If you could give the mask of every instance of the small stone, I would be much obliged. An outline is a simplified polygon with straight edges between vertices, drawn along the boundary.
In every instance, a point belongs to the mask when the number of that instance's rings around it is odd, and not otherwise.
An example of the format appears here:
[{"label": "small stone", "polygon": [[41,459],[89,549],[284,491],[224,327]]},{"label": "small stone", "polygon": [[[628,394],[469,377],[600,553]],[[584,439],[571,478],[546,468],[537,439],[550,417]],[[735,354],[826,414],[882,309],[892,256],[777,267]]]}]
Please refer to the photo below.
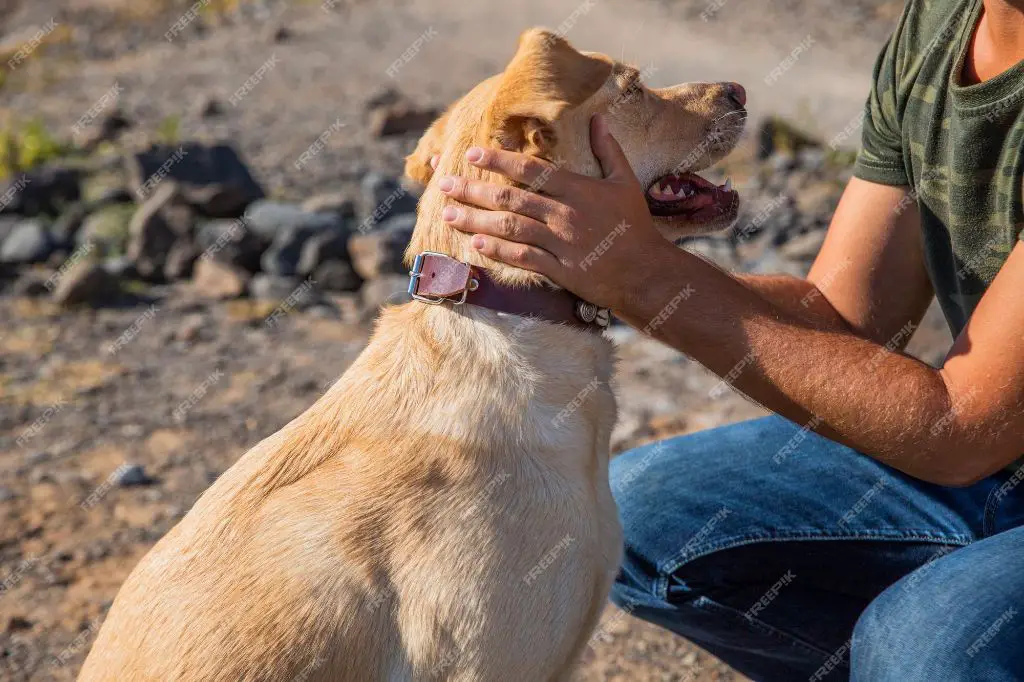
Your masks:
[{"label": "small stone", "polygon": [[72,265],[58,280],[53,292],[53,299],[62,305],[86,304],[96,306],[112,302],[117,296],[119,292],[118,279],[99,264],[89,261],[82,261]]},{"label": "small stone", "polygon": [[33,623],[29,620],[21,616],[11,616],[8,620],[6,630],[7,633],[29,630],[33,628]]},{"label": "small stone", "polygon": [[192,280],[193,286],[197,293],[208,298],[221,299],[227,299],[236,298],[243,295],[246,291],[250,274],[240,268],[216,261],[209,258],[200,258],[195,265]]},{"label": "small stone", "polygon": [[249,282],[249,292],[252,297],[259,300],[278,302],[288,301],[289,305],[297,309],[301,309],[310,305],[318,299],[318,292],[313,280],[300,280],[295,278],[276,276],[264,273],[257,273]]},{"label": "small stone", "polygon": [[146,485],[153,481],[147,474],[143,466],[137,464],[133,464],[127,466],[119,471],[117,478],[117,484],[122,487],[128,487]]},{"label": "small stone", "polygon": [[38,220],[30,219],[22,222],[13,228],[0,247],[0,263],[19,264],[44,263],[54,248],[54,243],[45,226]]},{"label": "small stone", "polygon": [[224,111],[223,107],[219,100],[211,96],[206,96],[199,100],[196,110],[199,117],[204,119],[216,117],[222,115]]},{"label": "small stone", "polygon": [[204,315],[197,313],[193,313],[184,317],[178,327],[174,332],[173,336],[175,340],[185,343],[193,343],[199,339],[202,331],[207,325],[207,320]]},{"label": "small stone", "polygon": [[164,268],[164,277],[169,281],[189,278],[192,274],[195,262],[199,256],[199,252],[191,239],[187,237],[182,237],[175,242],[168,254]]},{"label": "small stone", "polygon": [[50,291],[47,285],[47,280],[38,273],[30,271],[26,271],[15,283],[10,292],[15,296],[30,298],[42,297],[48,295]]}]

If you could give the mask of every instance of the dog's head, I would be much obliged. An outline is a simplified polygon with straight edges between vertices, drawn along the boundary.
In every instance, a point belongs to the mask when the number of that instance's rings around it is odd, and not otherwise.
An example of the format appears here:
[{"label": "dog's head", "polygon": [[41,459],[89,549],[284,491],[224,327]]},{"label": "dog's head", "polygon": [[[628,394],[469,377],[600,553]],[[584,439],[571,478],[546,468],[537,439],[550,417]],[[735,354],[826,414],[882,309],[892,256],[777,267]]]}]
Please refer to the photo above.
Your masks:
[{"label": "dog's head", "polygon": [[590,117],[602,113],[646,192],[647,202],[656,225],[668,239],[721,229],[735,220],[740,198],[728,185],[718,186],[695,174],[731,152],[741,134],[746,117],[743,90],[734,84],[690,83],[655,90],[644,85],[641,71],[601,54],[579,52],[560,36],[542,29],[530,29],[520,36],[517,52],[503,73],[484,81],[450,107],[426,132],[413,153],[407,157],[406,175],[427,186],[421,203],[418,225],[408,255],[424,250],[442,251],[478,264],[495,267],[468,247],[468,238],[441,223],[440,212],[449,200],[434,187],[431,157],[441,155],[436,175],[463,175],[506,184],[512,181],[470,166],[463,158],[469,146],[500,147],[542,157],[568,170],[596,177],[602,173],[590,145]]}]

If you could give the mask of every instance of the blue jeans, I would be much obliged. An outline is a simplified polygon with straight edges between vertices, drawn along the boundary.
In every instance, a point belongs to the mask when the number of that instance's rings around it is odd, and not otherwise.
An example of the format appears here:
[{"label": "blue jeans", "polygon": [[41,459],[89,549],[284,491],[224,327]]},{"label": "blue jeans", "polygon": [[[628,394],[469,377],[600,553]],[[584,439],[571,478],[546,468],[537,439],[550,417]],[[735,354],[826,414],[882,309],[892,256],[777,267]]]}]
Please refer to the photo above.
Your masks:
[{"label": "blue jeans", "polygon": [[923,682],[1024,680],[1024,617],[1016,609],[1024,594],[1024,486],[1016,487],[1022,474],[1002,473],[965,488],[950,489],[916,480],[851,449],[804,430],[781,417],[769,417],[659,442],[625,453],[611,462],[611,483],[625,530],[625,558],[611,598],[624,611],[677,633],[709,651],[755,681],[832,680]]}]

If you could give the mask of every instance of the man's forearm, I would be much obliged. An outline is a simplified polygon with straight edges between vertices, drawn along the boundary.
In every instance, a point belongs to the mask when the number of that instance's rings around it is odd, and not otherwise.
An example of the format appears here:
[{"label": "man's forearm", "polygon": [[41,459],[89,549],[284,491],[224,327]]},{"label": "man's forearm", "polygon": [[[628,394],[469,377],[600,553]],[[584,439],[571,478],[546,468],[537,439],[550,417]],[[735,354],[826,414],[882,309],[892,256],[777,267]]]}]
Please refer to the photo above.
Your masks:
[{"label": "man's forearm", "polygon": [[[689,355],[716,373],[731,378],[736,388],[774,411],[888,463],[916,477],[946,484],[965,483],[989,471],[980,471],[986,466],[961,455],[972,448],[971,433],[955,429],[954,405],[940,372],[897,351],[905,339],[894,339],[888,348],[852,334],[835,318],[830,325],[820,323],[827,313],[823,308],[792,304],[792,292],[779,290],[779,282],[734,279],[703,260],[685,252],[667,249],[652,271],[668,273],[649,282],[619,314],[630,323]],[[909,327],[901,335],[909,336]]]}]

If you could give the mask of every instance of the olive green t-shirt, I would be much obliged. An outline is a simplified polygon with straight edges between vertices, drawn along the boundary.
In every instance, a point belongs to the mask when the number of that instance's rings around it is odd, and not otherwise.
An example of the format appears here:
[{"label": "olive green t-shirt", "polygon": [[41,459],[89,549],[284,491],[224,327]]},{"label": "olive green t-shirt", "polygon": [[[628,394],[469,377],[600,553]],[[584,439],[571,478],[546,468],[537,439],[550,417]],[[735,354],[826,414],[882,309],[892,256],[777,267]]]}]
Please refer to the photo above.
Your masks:
[{"label": "olive green t-shirt", "polygon": [[866,105],[861,149],[853,173],[864,180],[887,185],[907,185],[913,190],[907,201],[916,201],[920,210],[927,269],[951,332],[957,336],[1020,237],[1024,219],[1022,212],[1022,156],[1024,141],[1024,61],[982,84],[960,85],[964,57],[980,15],[982,0],[910,0],[896,29],[876,62],[873,86]]}]

